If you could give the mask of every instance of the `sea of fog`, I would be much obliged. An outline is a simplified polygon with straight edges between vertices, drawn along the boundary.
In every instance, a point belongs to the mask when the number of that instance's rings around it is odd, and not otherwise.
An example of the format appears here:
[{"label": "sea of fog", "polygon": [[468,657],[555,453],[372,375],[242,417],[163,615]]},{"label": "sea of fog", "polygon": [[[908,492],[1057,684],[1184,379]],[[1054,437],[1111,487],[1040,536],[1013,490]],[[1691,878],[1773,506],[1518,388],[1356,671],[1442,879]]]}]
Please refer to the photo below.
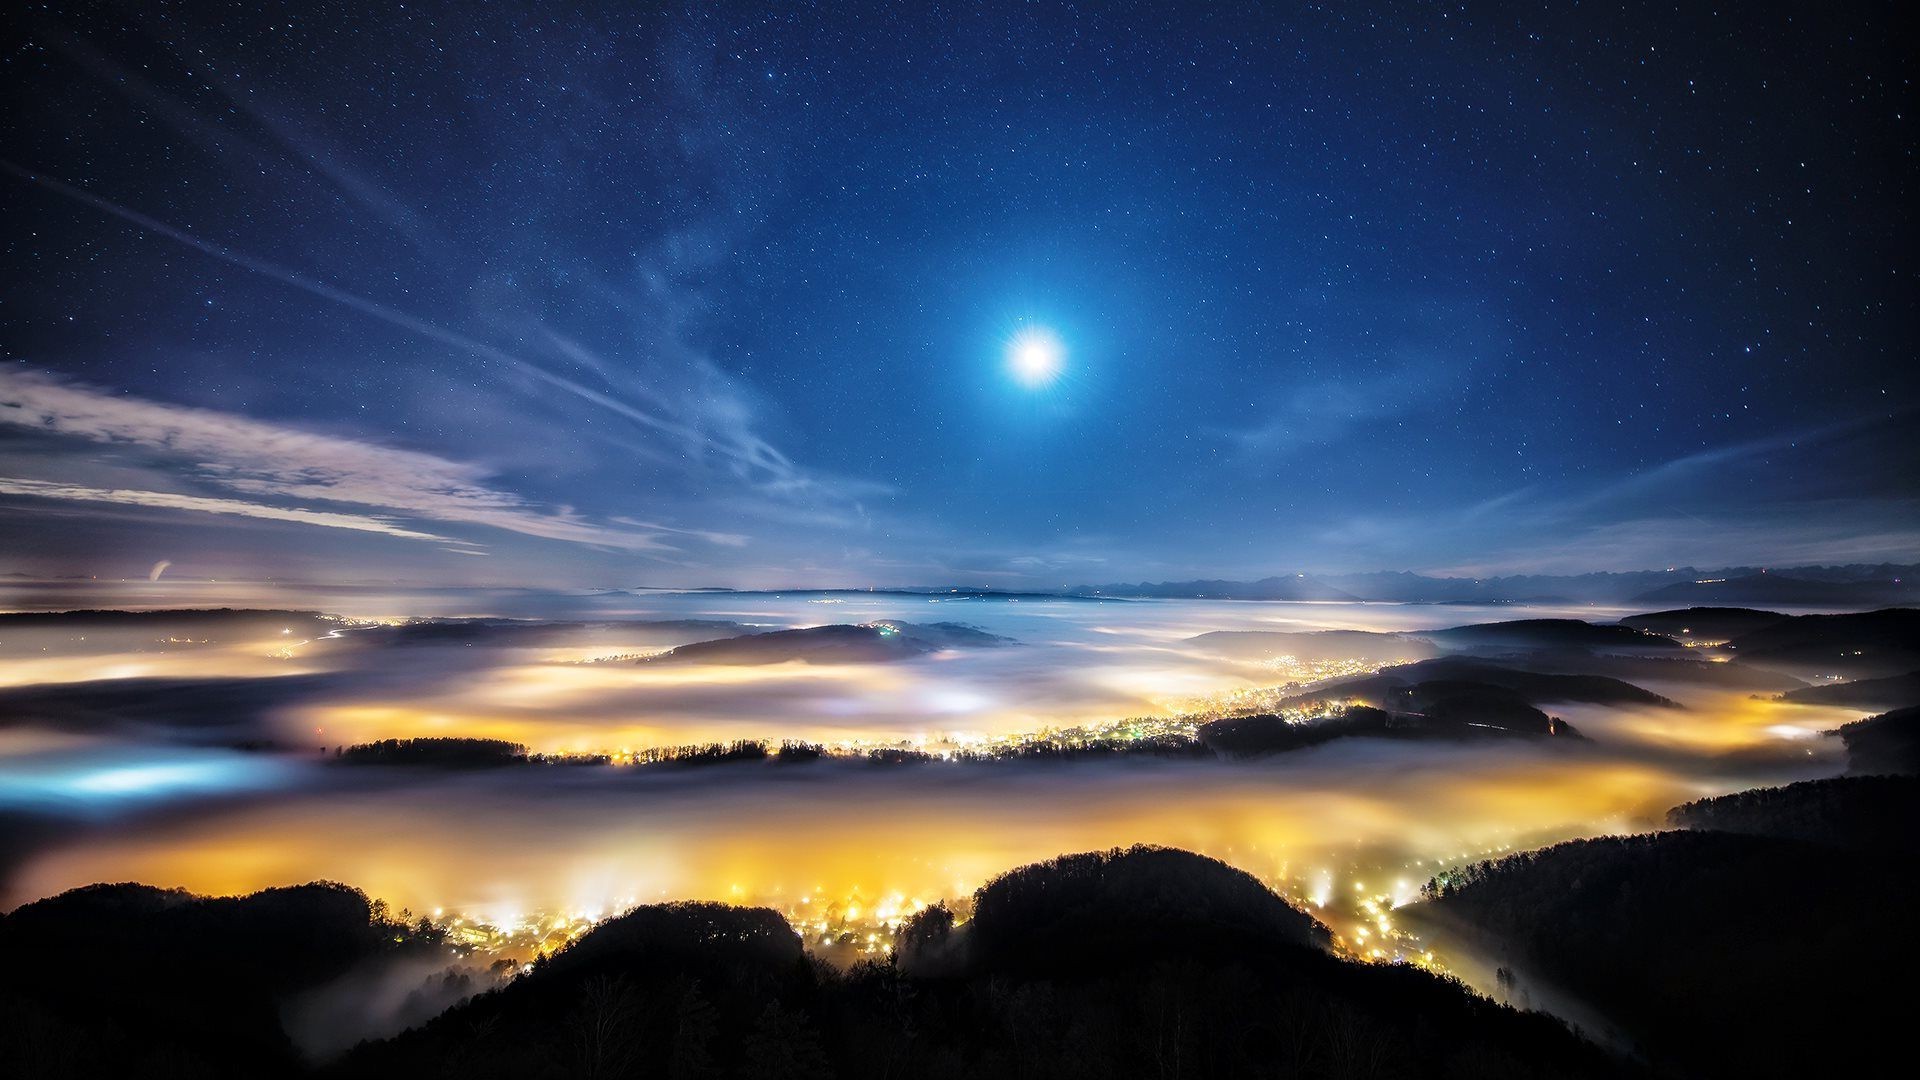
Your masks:
[{"label": "sea of fog", "polygon": [[[0,849],[0,902],[8,907],[93,881],[136,881],[223,895],[319,879],[349,882],[398,907],[508,926],[553,918],[589,918],[641,900],[699,898],[770,903],[790,913],[833,909],[815,929],[865,926],[861,914],[962,897],[997,872],[1067,852],[1154,842],[1207,852],[1256,873],[1351,933],[1380,921],[1363,897],[1404,903],[1442,866],[1560,839],[1658,826],[1668,806],[1707,795],[1839,772],[1839,747],[1816,734],[1861,714],[1770,701],[1763,685],[1648,685],[1683,709],[1549,706],[1591,738],[1432,742],[1350,739],[1256,761],[1150,759],[888,767],[850,761],[685,768],[581,766],[458,771],[336,765],[322,749],[389,738],[485,735],[548,752],[607,752],[733,738],[916,746],[1179,713],[1327,673],[1284,657],[1223,659],[1189,640],[1213,630],[1414,630],[1539,616],[1611,621],[1629,612],[1605,608],[1088,600],[848,593],[739,594],[288,591],[138,584],[76,604],[66,592],[13,597],[15,606],[245,606],[323,610],[363,620],[471,616],[595,623],[534,645],[507,635],[377,647],[379,629],[260,621],[233,635],[30,631],[0,642],[0,804],[9,836]],[[880,663],[658,664],[635,659],[712,635],[705,622],[773,629],[878,621],[969,624],[1014,642]],[[1354,655],[1334,669],[1363,670],[1377,659]]]}]

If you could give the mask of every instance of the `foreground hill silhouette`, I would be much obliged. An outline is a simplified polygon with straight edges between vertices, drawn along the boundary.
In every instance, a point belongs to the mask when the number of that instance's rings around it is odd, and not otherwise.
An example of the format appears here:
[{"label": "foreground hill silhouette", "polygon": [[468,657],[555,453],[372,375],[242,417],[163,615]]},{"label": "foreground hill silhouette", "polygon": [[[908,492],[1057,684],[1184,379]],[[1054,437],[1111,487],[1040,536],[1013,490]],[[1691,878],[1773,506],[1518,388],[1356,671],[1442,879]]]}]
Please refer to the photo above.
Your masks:
[{"label": "foreground hill silhouette", "polygon": [[[957,926],[944,907],[924,912],[903,929],[897,961],[838,971],[810,959],[793,929],[775,911],[696,902],[646,906],[609,921],[512,981],[393,1038],[364,1044],[317,1073],[335,1077],[1269,1077],[1617,1076],[1620,1065],[1552,1019],[1499,1006],[1450,981],[1412,968],[1360,965],[1328,954],[1325,929],[1244,873],[1202,856],[1162,848],[1068,856],[1001,876],[974,895],[972,919]],[[270,1077],[308,1074],[277,1023],[287,997],[373,958],[439,947],[342,886],[312,885],[217,901],[141,886],[94,886],[22,908],[0,922],[9,961],[0,977],[9,1023],[0,1026],[0,1073],[12,1077]]]},{"label": "foreground hill silhouette", "polygon": [[1550,1018],[1513,1012],[1417,969],[1358,965],[1327,954],[1325,930],[1249,876],[1211,859],[1165,848],[1067,856],[1006,874],[975,894],[973,919],[957,927],[945,908],[929,909],[903,929],[898,961],[838,973],[806,960],[798,937],[771,911],[692,903],[640,908],[592,932],[504,989],[475,998],[420,1029],[356,1050],[331,1071],[338,1076],[650,1076],[853,1077],[1360,1076],[1617,1075],[1615,1063]]},{"label": "foreground hill silhouette", "polygon": [[1830,733],[1842,739],[1847,749],[1850,774],[1920,774],[1920,707],[1909,707],[1846,724]]},{"label": "foreground hill silhouette", "polygon": [[1421,924],[1472,944],[1525,989],[1532,982],[1542,994],[1568,994],[1607,1017],[1662,1072],[1701,1077],[1877,1076],[1909,1012],[1897,978],[1920,958],[1908,924],[1910,899],[1920,879],[1911,833],[1920,786],[1913,778],[1868,777],[1811,782],[1690,803],[1673,811],[1671,820],[1690,830],[1571,842],[1451,872],[1427,884],[1427,900],[1409,913]]},{"label": "foreground hill silhouette", "polygon": [[747,665],[802,661],[809,663],[871,663],[907,659],[947,649],[990,647],[1012,644],[1010,640],[963,624],[887,622],[867,624],[840,624],[766,632],[687,644],[640,662],[650,664],[697,663]]},{"label": "foreground hill silhouette", "polygon": [[142,885],[94,885],[23,906],[0,920],[0,1075],[11,1077],[206,1076],[275,1076],[299,1071],[299,1060],[280,1023],[280,1006],[295,993],[339,976],[358,963],[380,957],[438,950],[437,934],[397,923],[361,892],[341,885],[318,883],[233,898],[204,898]]},{"label": "foreground hill silhouette", "polygon": [[1870,775],[1807,781],[1781,787],[1752,790],[1686,803],[1669,811],[1668,822],[1677,827],[1783,838],[1866,852],[1920,856],[1920,834],[1912,826],[1920,817],[1920,776]]}]

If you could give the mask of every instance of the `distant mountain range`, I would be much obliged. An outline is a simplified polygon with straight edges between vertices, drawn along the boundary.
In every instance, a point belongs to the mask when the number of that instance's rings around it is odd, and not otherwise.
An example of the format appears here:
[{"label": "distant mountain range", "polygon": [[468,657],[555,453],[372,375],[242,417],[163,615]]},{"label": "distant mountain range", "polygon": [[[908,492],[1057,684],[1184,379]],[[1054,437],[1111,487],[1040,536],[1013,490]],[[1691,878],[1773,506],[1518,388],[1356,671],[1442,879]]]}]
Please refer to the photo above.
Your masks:
[{"label": "distant mountain range", "polygon": [[1520,575],[1484,578],[1434,577],[1407,572],[1272,576],[1253,581],[1203,580],[1082,585],[1065,590],[1069,595],[1123,597],[1314,601],[1378,601],[1412,603],[1499,603],[1546,602],[1641,603],[1667,605],[1777,605],[1860,607],[1920,602],[1920,565],[1812,566],[1775,569],[1742,567],[1708,570],[1686,567],[1657,571],[1591,573],[1579,575]]}]

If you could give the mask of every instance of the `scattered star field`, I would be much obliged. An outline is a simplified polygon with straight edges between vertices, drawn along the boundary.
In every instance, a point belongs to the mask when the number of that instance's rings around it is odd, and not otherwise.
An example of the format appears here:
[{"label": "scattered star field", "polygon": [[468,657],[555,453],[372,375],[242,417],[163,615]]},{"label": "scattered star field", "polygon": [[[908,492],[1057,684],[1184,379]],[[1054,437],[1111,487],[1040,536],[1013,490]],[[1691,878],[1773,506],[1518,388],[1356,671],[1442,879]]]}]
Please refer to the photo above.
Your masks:
[{"label": "scattered star field", "polygon": [[1319,569],[1520,570],[1898,560],[1919,550],[1912,43],[1883,3],[1790,9],[1622,4],[503,6],[159,3],[29,4],[10,16],[4,71],[5,261],[0,287],[0,572],[138,574],[165,558],[179,575],[593,584],[1060,584]]}]

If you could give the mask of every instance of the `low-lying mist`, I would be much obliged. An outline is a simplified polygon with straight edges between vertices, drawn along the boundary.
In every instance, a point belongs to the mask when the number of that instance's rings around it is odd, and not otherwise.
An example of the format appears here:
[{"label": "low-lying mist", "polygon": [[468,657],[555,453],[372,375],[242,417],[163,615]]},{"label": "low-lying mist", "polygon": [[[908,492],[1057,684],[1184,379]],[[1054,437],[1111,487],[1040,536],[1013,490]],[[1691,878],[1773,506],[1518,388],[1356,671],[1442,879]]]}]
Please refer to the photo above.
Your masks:
[{"label": "low-lying mist", "polygon": [[[852,594],[641,596],[570,598],[565,620],[424,624],[292,615],[19,627],[0,648],[0,809],[22,838],[0,863],[7,907],[94,881],[136,880],[218,895],[315,880],[344,881],[419,915],[508,928],[547,918],[586,919],[659,898],[758,901],[788,912],[822,946],[839,946],[883,909],[897,912],[965,895],[995,873],[1060,854],[1150,842],[1209,853],[1252,872],[1317,910],[1338,931],[1364,930],[1360,901],[1382,894],[1404,903],[1438,867],[1520,846],[1656,826],[1669,806],[1706,795],[1838,772],[1839,746],[1816,735],[1861,711],[1785,704],[1763,697],[1798,681],[1735,665],[1659,659],[1621,673],[1682,707],[1542,704],[1586,739],[1496,737],[1456,740],[1349,738],[1253,761],[1120,755],[1095,761],[877,764],[851,754],[798,764],[754,761],[708,766],[548,765],[466,770],[340,764],[337,748],[384,739],[497,738],[546,754],[591,754],[744,738],[844,747],[965,745],[1135,717],[1228,711],[1434,651],[1408,638],[1271,639],[1191,639],[1215,631],[1411,631],[1493,619],[1568,615],[1609,622],[1621,612],[1363,605],[976,599]],[[939,623],[963,623],[995,635],[923,634],[936,645],[897,658],[854,663],[756,652],[748,662],[656,662],[674,647],[777,628],[884,624],[886,634]]]}]

